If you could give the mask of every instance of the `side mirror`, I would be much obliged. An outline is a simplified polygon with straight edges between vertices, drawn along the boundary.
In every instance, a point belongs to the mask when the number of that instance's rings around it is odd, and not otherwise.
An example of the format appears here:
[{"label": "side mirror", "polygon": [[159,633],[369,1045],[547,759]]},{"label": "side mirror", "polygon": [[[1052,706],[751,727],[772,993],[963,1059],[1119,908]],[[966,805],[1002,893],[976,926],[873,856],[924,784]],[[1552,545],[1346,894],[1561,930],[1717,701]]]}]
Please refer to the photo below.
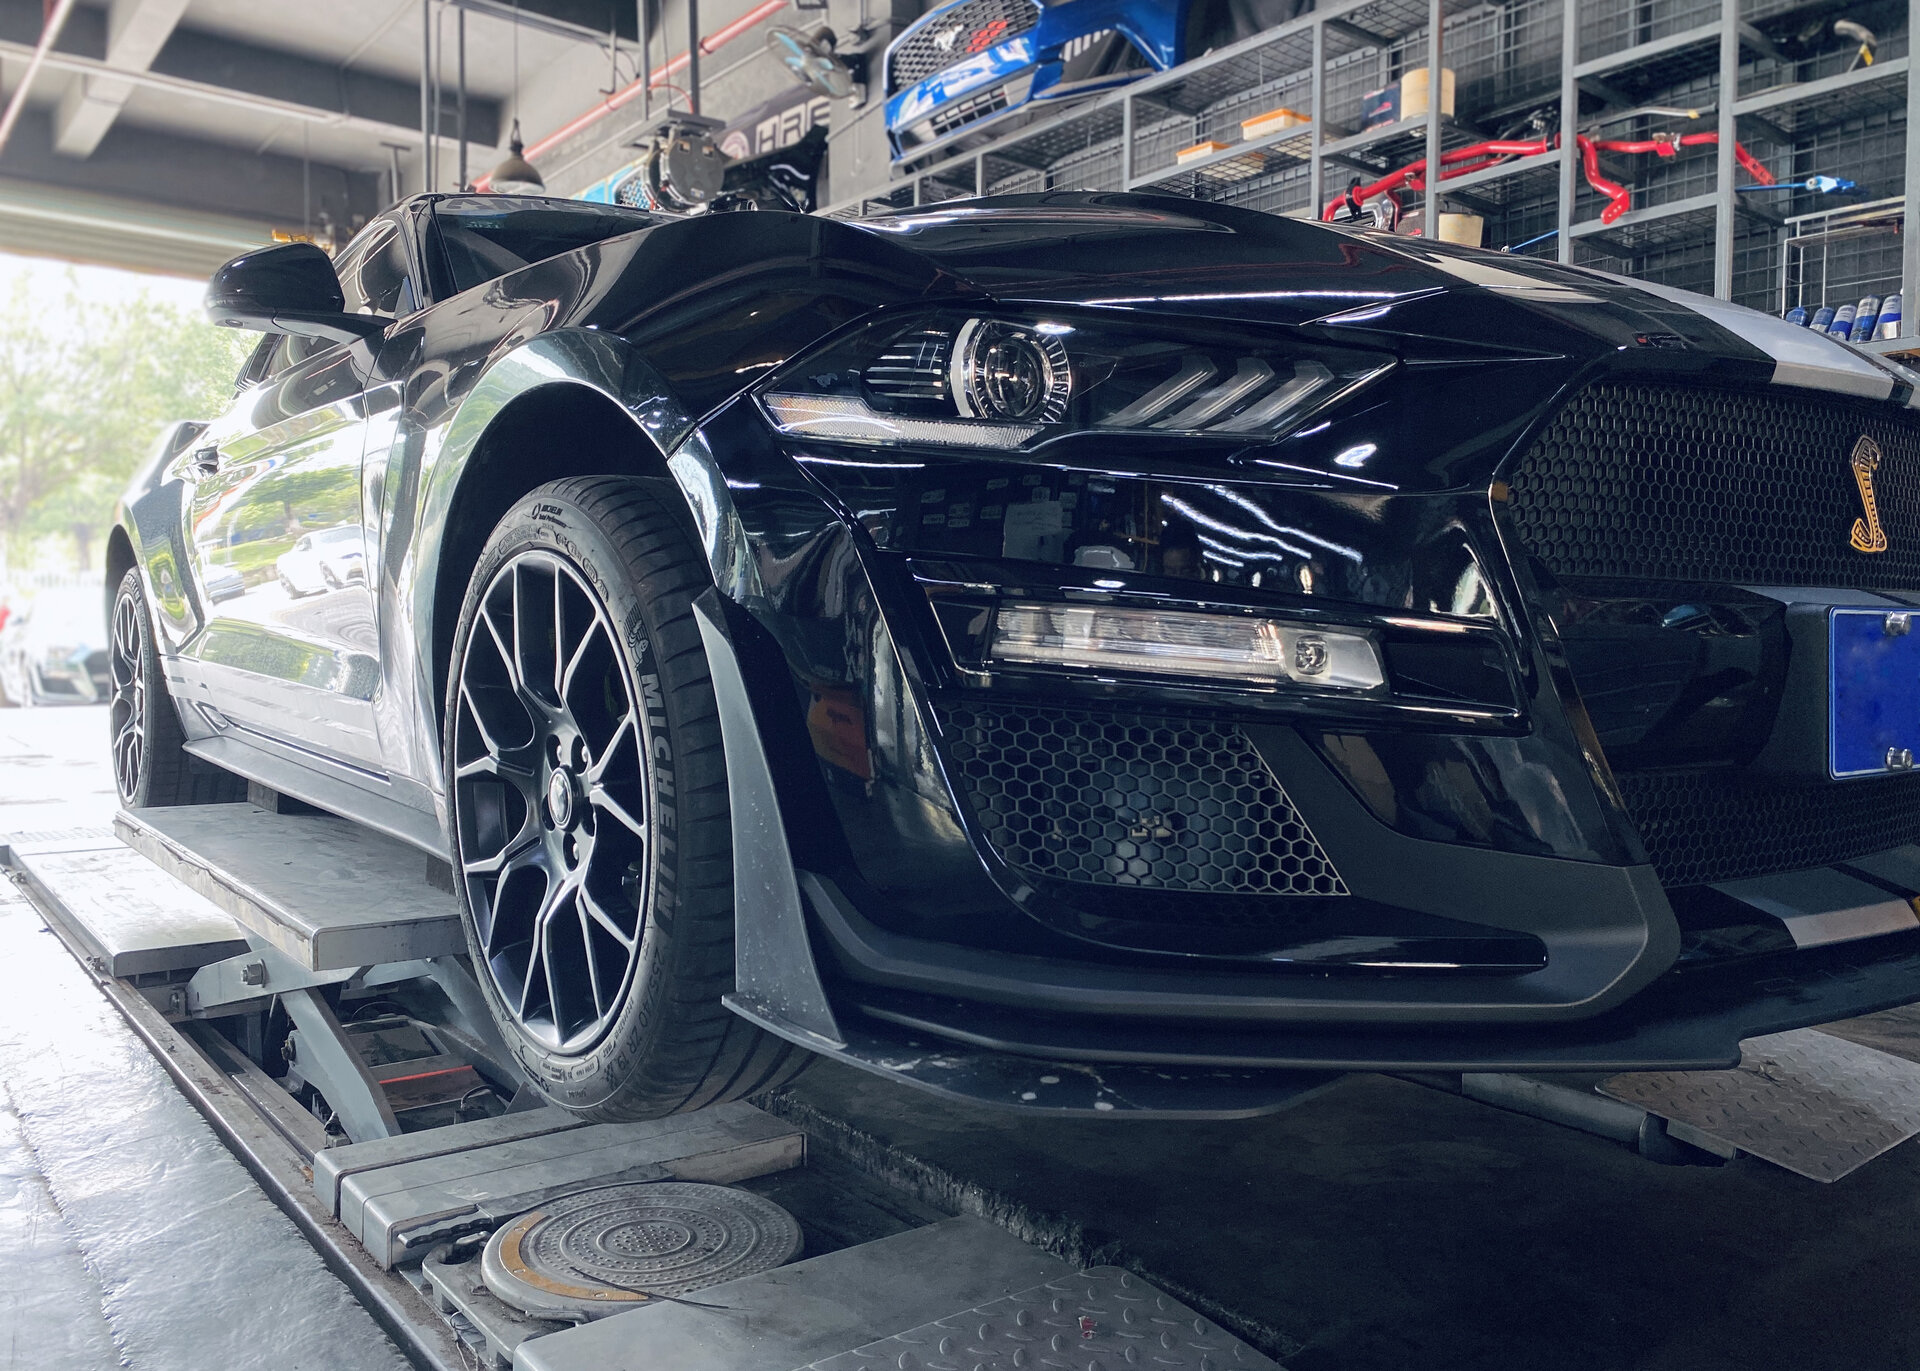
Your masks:
[{"label": "side mirror", "polygon": [[340,284],[327,255],[315,245],[295,242],[276,245],[246,253],[227,262],[211,277],[205,301],[208,317],[213,324],[276,333],[286,333],[349,342],[383,333],[390,321],[369,315],[347,313]]}]

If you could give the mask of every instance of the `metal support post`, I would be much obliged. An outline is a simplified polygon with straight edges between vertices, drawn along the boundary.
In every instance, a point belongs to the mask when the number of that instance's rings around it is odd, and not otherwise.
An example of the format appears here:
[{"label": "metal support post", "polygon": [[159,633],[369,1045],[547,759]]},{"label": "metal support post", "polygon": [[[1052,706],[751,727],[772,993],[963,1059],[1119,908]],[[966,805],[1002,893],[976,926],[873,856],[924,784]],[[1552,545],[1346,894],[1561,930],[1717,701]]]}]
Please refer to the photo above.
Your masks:
[{"label": "metal support post", "polygon": [[1562,11],[1560,154],[1556,228],[1556,260],[1570,265],[1573,261],[1571,232],[1579,181],[1579,153],[1577,138],[1579,130],[1580,90],[1575,74],[1579,53],[1579,0],[1564,0]]},{"label": "metal support post", "polygon": [[1716,160],[1713,295],[1730,301],[1733,291],[1733,264],[1736,191],[1738,168],[1735,156],[1737,121],[1735,116],[1740,58],[1739,0],[1722,0],[1717,101],[1719,138]]},{"label": "metal support post", "polygon": [[433,0],[422,0],[422,51],[420,77],[422,152],[422,191],[431,191],[435,184],[433,164],[434,156],[432,123],[433,19]]},{"label": "metal support post", "polygon": [[397,203],[403,196],[403,179],[401,163],[401,153],[406,150],[404,144],[383,142],[382,146],[388,149],[390,156],[390,203]]},{"label": "metal support post", "polygon": [[1423,225],[1422,233],[1430,243],[1439,239],[1439,188],[1441,172],[1443,83],[1442,64],[1442,35],[1444,24],[1444,0],[1428,0],[1429,34],[1428,38],[1429,100],[1426,131],[1426,166]]},{"label": "metal support post", "polygon": [[651,0],[637,0],[637,25],[641,51],[639,67],[639,74],[642,85],[641,97],[643,122],[651,118],[652,31],[651,24]]},{"label": "metal support post", "polygon": [[465,190],[469,183],[469,165],[468,102],[466,60],[466,10],[462,7],[457,14],[457,123],[458,145],[458,189]]},{"label": "metal support post", "polygon": [[1134,168],[1135,118],[1135,100],[1131,91],[1122,95],[1121,108],[1122,119],[1121,140],[1121,190],[1128,191],[1133,190]]},{"label": "metal support post", "polygon": [[1326,201],[1325,168],[1322,152],[1326,126],[1325,87],[1326,46],[1325,42],[1326,22],[1315,18],[1311,30],[1312,49],[1310,81],[1309,174],[1309,204],[1312,219],[1318,220],[1323,212]]},{"label": "metal support post", "polygon": [[688,16],[689,47],[687,72],[689,113],[700,115],[700,81],[699,64],[701,44],[698,0],[686,0]]}]

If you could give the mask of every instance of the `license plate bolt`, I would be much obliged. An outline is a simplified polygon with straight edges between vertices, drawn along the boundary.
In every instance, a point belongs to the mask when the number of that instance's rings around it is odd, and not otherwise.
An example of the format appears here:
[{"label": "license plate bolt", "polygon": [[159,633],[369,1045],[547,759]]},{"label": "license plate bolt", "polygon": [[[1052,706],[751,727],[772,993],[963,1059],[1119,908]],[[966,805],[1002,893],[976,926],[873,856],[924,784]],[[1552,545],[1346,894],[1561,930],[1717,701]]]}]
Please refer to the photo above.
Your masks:
[{"label": "license plate bolt", "polygon": [[1905,771],[1912,770],[1914,766],[1914,757],[1911,748],[1889,747],[1886,757],[1886,768],[1891,771]]},{"label": "license plate bolt", "polygon": [[1905,636],[1911,632],[1912,622],[1912,614],[1908,612],[1889,612],[1885,617],[1884,628],[1885,636]]}]

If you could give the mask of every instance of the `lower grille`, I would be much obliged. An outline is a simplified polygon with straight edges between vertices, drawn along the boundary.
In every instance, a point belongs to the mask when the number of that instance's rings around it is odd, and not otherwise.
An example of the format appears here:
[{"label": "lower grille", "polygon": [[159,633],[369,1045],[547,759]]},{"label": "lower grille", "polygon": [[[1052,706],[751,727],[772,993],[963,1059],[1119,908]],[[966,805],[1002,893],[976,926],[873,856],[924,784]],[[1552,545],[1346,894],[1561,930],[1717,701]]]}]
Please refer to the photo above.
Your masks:
[{"label": "lower grille", "polygon": [[1618,773],[1616,778],[1661,880],[1668,888],[1701,884],[1820,866],[1863,856],[1920,839],[1920,775],[1858,780],[1834,785],[1799,785],[1725,771]]},{"label": "lower grille", "polygon": [[930,119],[934,135],[939,137],[1009,108],[1008,86],[1002,85],[969,97],[935,112]]},{"label": "lower grille", "polygon": [[943,709],[946,751],[981,831],[1003,863],[1023,875],[1077,883],[1217,894],[1345,896],[1348,889],[1304,821],[1245,736],[1231,725],[1139,715],[1000,704]]}]

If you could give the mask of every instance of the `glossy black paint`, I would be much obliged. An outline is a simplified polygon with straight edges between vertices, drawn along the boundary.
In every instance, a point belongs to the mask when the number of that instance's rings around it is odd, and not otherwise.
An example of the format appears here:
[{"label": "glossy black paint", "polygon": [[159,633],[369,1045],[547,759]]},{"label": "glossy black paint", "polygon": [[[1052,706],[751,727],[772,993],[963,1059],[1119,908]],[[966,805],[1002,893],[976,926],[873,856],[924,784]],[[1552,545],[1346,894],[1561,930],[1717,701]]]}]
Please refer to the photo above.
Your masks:
[{"label": "glossy black paint", "polygon": [[[230,464],[212,484],[174,462],[130,490],[122,535],[148,575],[190,734],[209,755],[434,850],[444,816],[438,742],[453,613],[491,518],[522,492],[559,475],[618,469],[675,481],[708,556],[796,867],[829,880],[841,906],[812,909],[812,934],[836,1004],[897,1024],[929,1022],[886,996],[970,996],[1006,1015],[1073,1013],[1120,1044],[1142,1020],[1263,1024],[1250,1056],[1289,1062],[1284,1026],[1314,1023],[1321,1035],[1382,1024],[1538,1024],[1608,1014],[1670,969],[1682,935],[1617,794],[1610,766],[1660,753],[1741,760],[1777,709],[1783,636],[1766,602],[1734,592],[1558,585],[1528,561],[1501,514],[1499,474],[1571,391],[1602,375],[1764,386],[1775,374],[1770,356],[1703,314],[1597,274],[1365,235],[1190,201],[1045,195],[945,206],[857,226],[770,211],[660,223],[450,294],[427,196],[396,209],[426,307],[248,386],[208,433]],[[1391,353],[1395,370],[1299,433],[1269,443],[1077,434],[1019,455],[794,440],[774,432],[753,389],[853,327],[904,311],[1001,307],[1204,321]],[[1352,884],[1344,897],[1186,895],[1028,879],[998,861],[954,784],[940,707],[975,699],[1169,711],[1227,721],[1246,733]],[[1205,606],[1367,628],[1380,636],[1395,696],[1314,706],[1287,695],[992,667],[978,639],[984,610],[1018,597]],[[287,480],[305,466],[332,477],[330,525],[358,529],[366,575],[322,622],[297,605],[214,607],[207,593],[226,492]],[[1104,572],[1016,549],[984,527],[985,509],[1017,491],[1071,504],[1071,538],[1126,548],[1136,569]],[[1207,535],[1206,569],[1168,566],[1148,534],[1168,509]]]},{"label": "glossy black paint", "polygon": [[216,324],[266,331],[293,333],[350,342],[383,331],[384,324],[371,318],[347,314],[342,288],[326,253],[310,243],[293,242],[262,249],[225,263],[211,279],[205,303],[210,320]]}]

